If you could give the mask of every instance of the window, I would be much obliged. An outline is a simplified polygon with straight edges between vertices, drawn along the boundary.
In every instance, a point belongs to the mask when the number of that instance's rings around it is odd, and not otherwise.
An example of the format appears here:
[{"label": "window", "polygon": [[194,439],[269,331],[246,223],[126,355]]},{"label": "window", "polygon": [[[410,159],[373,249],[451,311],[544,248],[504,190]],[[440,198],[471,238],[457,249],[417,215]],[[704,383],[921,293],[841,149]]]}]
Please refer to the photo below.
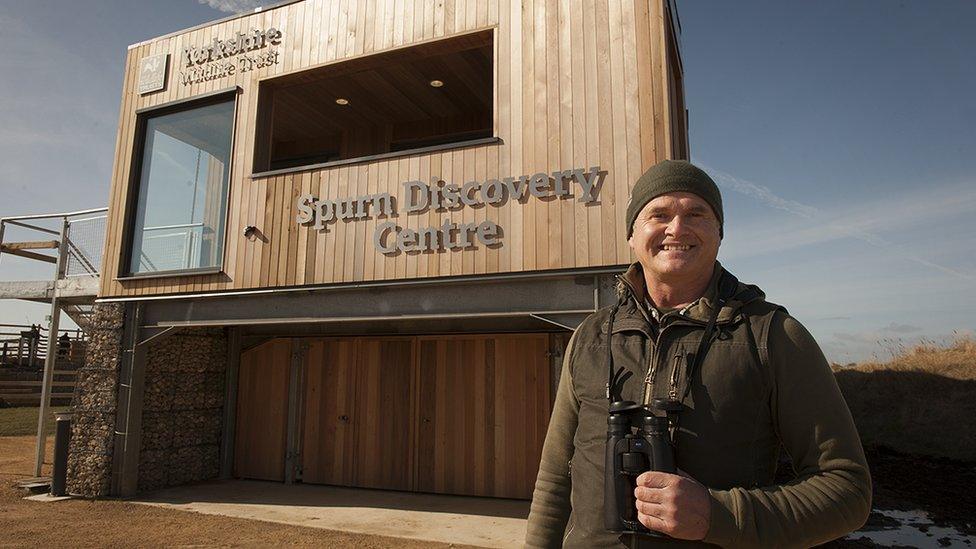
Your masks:
[{"label": "window", "polygon": [[260,86],[254,169],[256,173],[336,163],[385,155],[407,154],[428,147],[463,145],[493,138],[493,31],[485,31],[362,57],[265,81]]},{"label": "window", "polygon": [[130,219],[130,252],[127,259],[129,275],[139,275],[163,272],[202,270],[219,268],[222,255],[235,105],[234,95],[222,94],[194,104],[194,108],[167,108],[140,115],[141,141],[137,167],[138,179]]}]

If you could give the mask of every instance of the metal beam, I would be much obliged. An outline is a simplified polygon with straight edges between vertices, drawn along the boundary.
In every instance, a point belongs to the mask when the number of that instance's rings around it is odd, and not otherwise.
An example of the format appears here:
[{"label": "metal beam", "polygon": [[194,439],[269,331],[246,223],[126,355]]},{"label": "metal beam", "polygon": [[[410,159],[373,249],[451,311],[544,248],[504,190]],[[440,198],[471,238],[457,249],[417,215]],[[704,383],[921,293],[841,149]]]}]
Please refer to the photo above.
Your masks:
[{"label": "metal beam", "polygon": [[177,300],[154,300],[146,303],[144,326],[211,326],[340,323],[379,321],[417,321],[449,319],[492,318],[502,319],[519,317],[586,314],[594,310],[594,293],[599,294],[603,303],[612,302],[613,288],[612,275],[598,276],[553,275],[535,278],[468,281],[443,281],[439,284],[346,288],[311,291],[216,297],[191,301]]},{"label": "metal beam", "polygon": [[0,299],[18,299],[38,301],[48,303],[54,296],[64,300],[93,302],[98,290],[98,279],[90,277],[76,278],[64,279],[56,281],[0,281]]},{"label": "metal beam", "polygon": [[59,247],[59,242],[56,240],[51,240],[47,241],[33,241],[13,242],[0,245],[0,251],[8,252],[12,250],[41,249],[55,249]]},{"label": "metal beam", "polygon": [[5,249],[0,250],[0,253],[6,253],[29,259],[47,262],[57,264],[57,257],[55,257],[37,253],[19,249]]},{"label": "metal beam", "polygon": [[49,302],[54,295],[54,283],[51,281],[0,281],[0,299],[13,299],[40,300],[44,302]]},{"label": "metal beam", "polygon": [[560,313],[532,315],[533,317],[570,331],[575,330],[588,314],[588,313]]},{"label": "metal beam", "polygon": [[58,231],[47,228],[21,222],[6,218],[0,219],[0,223],[1,222],[5,224],[10,224],[33,230],[55,235],[59,235]]},{"label": "metal beam", "polygon": [[[137,296],[103,297],[98,302],[162,301],[213,299],[264,295],[307,294],[311,292],[398,289],[416,286],[432,286],[443,287],[468,284],[506,284],[530,280],[550,280],[589,277],[601,284],[609,282],[613,286],[613,276],[621,272],[627,265],[557,271],[534,271],[485,275],[467,275],[455,277],[438,277],[403,280],[385,280],[349,283],[337,283],[308,286],[276,287],[267,288]],[[120,278],[120,280],[140,280],[148,277]],[[176,275],[187,274],[187,271],[179,271]],[[200,274],[194,271],[189,274]]]},{"label": "metal beam", "polygon": [[[57,342],[61,308],[58,298],[54,296],[51,301],[51,307],[48,336],[48,347],[45,360],[41,400],[39,410],[37,428],[37,437],[35,461],[35,477],[41,476],[46,444],[45,421],[50,406],[51,386],[57,358]],[[68,231],[68,222],[65,217],[62,222],[54,280],[62,279],[67,265],[67,251],[66,238]],[[25,254],[30,252],[18,251],[16,255]]]}]

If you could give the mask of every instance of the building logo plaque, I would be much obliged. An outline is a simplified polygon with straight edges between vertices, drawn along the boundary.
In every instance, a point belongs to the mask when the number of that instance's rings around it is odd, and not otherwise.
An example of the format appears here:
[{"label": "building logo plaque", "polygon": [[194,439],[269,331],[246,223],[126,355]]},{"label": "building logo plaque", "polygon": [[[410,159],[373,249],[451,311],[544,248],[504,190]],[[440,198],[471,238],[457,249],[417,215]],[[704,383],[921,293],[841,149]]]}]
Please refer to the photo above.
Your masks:
[{"label": "building logo plaque", "polygon": [[169,55],[168,53],[162,53],[149,56],[144,58],[140,61],[138,90],[140,95],[159,91],[165,89]]}]

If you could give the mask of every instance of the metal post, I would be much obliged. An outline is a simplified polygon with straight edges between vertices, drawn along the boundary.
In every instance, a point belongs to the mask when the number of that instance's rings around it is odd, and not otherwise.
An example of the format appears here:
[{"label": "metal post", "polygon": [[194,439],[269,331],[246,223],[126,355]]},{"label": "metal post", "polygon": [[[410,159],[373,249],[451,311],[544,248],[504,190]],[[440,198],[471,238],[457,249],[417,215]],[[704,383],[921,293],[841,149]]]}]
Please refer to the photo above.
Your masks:
[{"label": "metal post", "polygon": [[[50,318],[48,351],[46,355],[40,407],[38,417],[35,468],[35,476],[41,476],[46,444],[46,435],[44,431],[44,421],[49,409],[52,382],[56,361],[56,353],[51,353],[50,342],[52,338],[56,339],[59,327],[60,313],[60,304],[56,288],[51,301],[51,314]],[[67,243],[69,225],[67,217],[63,217],[59,240],[58,256],[56,261],[55,282],[63,277],[66,265]]]},{"label": "metal post", "polygon": [[71,433],[71,428],[72,412],[62,412],[56,414],[56,420],[54,458],[54,463],[52,471],[51,496],[63,496],[67,494],[66,486],[68,455],[68,450]]},{"label": "metal post", "polygon": [[2,247],[6,223],[2,220],[0,220],[0,258],[2,258]]},{"label": "metal post", "polygon": [[[141,343],[142,331],[143,306],[138,302],[135,306],[126,310],[126,326],[124,356],[120,369],[115,448],[113,452],[113,474],[112,495],[131,497],[138,491],[138,462],[141,443],[141,436],[146,358],[148,339]],[[172,334],[174,330],[166,330],[161,335]]]},{"label": "metal post", "polygon": [[286,453],[284,477],[285,484],[292,484],[296,478],[296,473],[300,463],[298,426],[300,402],[300,393],[299,388],[301,375],[300,371],[304,361],[305,347],[307,343],[297,338],[292,338],[292,350],[290,372],[286,442]]},{"label": "metal post", "polygon": [[225,384],[224,417],[221,441],[221,458],[219,479],[227,479],[232,478],[235,443],[236,419],[238,385],[241,348],[241,328],[232,326],[228,331],[228,359],[225,377]]}]

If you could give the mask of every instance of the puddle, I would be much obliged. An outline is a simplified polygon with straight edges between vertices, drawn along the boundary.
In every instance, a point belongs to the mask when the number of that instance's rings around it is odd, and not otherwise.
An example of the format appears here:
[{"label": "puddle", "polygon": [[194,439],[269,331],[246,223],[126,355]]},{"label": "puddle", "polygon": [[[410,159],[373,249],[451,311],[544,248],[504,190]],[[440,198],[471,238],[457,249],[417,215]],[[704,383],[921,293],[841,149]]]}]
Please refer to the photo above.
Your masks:
[{"label": "puddle", "polygon": [[936,526],[924,510],[903,511],[874,509],[867,525],[862,529],[849,535],[845,539],[852,540],[867,539],[880,546],[916,547],[922,549],[938,549],[949,547],[976,548],[976,536],[966,535],[951,527]]}]

